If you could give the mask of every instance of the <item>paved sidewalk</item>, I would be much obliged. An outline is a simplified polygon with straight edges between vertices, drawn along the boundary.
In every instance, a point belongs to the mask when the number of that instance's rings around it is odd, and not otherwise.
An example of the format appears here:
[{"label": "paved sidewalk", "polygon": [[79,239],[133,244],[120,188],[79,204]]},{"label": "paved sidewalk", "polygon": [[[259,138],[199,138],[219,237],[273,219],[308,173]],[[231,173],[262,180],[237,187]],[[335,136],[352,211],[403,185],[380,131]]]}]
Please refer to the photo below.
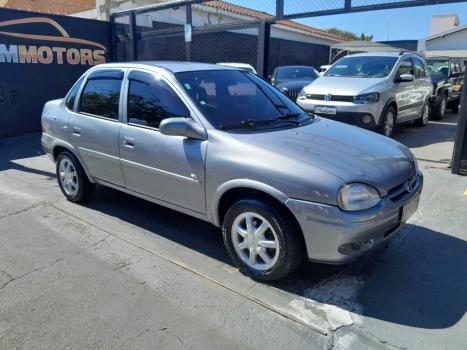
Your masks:
[{"label": "paved sidewalk", "polygon": [[452,175],[448,169],[457,116],[450,115],[440,122],[431,122],[427,128],[401,127],[395,137],[412,148],[425,175],[425,184],[420,209],[401,233],[378,251],[348,266],[328,266],[306,263],[288,279],[274,284],[257,283],[239,273],[231,264],[223,246],[219,231],[209,224],[110,189],[98,188],[94,199],[84,206],[72,204],[63,199],[55,179],[54,166],[41,152],[38,133],[0,141],[0,349],[52,349],[59,348],[124,349],[128,348],[193,349],[376,349],[466,349],[467,319],[467,195],[467,177]]}]

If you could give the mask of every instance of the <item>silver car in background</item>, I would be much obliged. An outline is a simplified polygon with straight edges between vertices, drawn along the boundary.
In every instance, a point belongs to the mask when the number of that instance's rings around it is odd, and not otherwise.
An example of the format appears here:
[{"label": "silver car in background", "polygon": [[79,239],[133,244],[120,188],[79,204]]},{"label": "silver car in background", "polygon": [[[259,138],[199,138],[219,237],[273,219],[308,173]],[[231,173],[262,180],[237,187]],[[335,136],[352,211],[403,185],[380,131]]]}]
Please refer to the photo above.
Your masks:
[{"label": "silver car in background", "polygon": [[425,126],[428,122],[430,114],[430,102],[433,88],[426,63],[422,57],[410,52],[378,52],[356,54],[342,58],[332,65],[324,75],[307,86],[302,90],[297,100],[298,104],[307,111],[328,118],[355,125],[368,129],[379,131],[386,136],[392,136],[397,123],[412,121],[418,126]]},{"label": "silver car in background", "polygon": [[225,245],[232,259],[242,272],[257,279],[272,280],[286,277],[305,259],[335,264],[349,262],[393,236],[416,210],[423,183],[423,177],[411,152],[400,143],[368,131],[307,114],[286,96],[253,73],[217,65],[189,63],[155,63],[105,64],[92,68],[80,78],[64,99],[49,101],[44,108],[42,118],[42,144],[45,151],[56,164],[56,172],[60,188],[67,199],[73,202],[81,202],[89,198],[96,184],[107,186],[136,196],[209,222],[222,228]]}]

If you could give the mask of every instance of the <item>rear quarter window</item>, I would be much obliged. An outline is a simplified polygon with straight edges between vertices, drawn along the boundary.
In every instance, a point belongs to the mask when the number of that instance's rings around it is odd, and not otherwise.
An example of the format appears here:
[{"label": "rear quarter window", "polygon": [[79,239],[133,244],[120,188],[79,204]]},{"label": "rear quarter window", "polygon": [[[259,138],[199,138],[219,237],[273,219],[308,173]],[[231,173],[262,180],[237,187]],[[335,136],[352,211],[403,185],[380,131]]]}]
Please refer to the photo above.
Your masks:
[{"label": "rear quarter window", "polygon": [[84,79],[82,77],[72,88],[68,95],[66,99],[65,104],[68,109],[72,111],[74,108],[74,104],[78,93],[80,89]]}]

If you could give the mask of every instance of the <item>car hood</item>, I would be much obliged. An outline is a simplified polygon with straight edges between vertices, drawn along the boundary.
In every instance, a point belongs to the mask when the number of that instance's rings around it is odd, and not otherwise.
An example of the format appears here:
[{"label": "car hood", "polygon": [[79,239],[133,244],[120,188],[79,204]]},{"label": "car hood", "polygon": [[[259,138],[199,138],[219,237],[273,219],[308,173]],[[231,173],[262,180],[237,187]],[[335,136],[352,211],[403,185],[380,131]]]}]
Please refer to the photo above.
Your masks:
[{"label": "car hood", "polygon": [[410,151],[403,145],[391,139],[367,130],[318,117],[316,121],[306,126],[262,133],[232,134],[237,139],[272,151],[278,154],[278,164],[280,164],[280,155],[307,163],[312,166],[319,168],[340,178],[347,183],[360,182],[369,184],[379,189],[383,194],[391,189],[407,180],[415,171],[415,165]]},{"label": "car hood", "polygon": [[324,95],[328,94],[337,95],[352,96],[357,95],[374,86],[384,81],[384,78],[362,78],[340,77],[332,77],[322,76],[304,88],[307,94],[320,94]]},{"label": "car hood", "polygon": [[283,81],[276,84],[275,86],[279,89],[287,88],[288,89],[301,89],[305,86],[309,84],[315,80],[292,80],[290,81]]}]

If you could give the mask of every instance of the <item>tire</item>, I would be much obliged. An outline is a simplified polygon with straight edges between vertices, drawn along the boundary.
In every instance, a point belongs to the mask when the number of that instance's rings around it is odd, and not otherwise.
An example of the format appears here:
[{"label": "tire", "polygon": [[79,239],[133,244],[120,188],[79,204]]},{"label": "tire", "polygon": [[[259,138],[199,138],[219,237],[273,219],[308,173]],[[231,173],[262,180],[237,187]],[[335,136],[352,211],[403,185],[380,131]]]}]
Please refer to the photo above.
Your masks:
[{"label": "tire", "polygon": [[429,122],[431,107],[430,109],[430,104],[427,100],[424,105],[422,110],[422,114],[420,118],[415,120],[414,123],[415,126],[420,127],[424,127],[428,125],[428,120]]},{"label": "tire", "polygon": [[56,173],[58,182],[61,190],[64,195],[69,201],[77,203],[83,202],[90,198],[94,191],[95,185],[89,181],[81,165],[74,155],[69,152],[63,152],[58,155],[56,162]]},{"label": "tire", "polygon": [[443,95],[440,102],[435,106],[433,107],[432,112],[432,119],[439,120],[443,119],[444,117],[447,105],[447,96],[448,95],[444,94]]},{"label": "tire", "polygon": [[396,127],[396,112],[394,107],[392,106],[388,106],[385,110],[382,116],[382,119],[380,123],[379,130],[380,133],[388,137],[392,136]]},{"label": "tire", "polygon": [[460,108],[460,99],[458,98],[454,100],[449,102],[448,104],[448,108],[454,113],[458,113]]},{"label": "tire", "polygon": [[[304,243],[300,229],[294,220],[274,206],[262,201],[251,199],[243,199],[233,204],[227,212],[223,224],[223,233],[224,243],[231,258],[240,271],[244,274],[258,280],[271,281],[281,279],[287,276],[298,267],[304,258]],[[258,228],[266,227],[261,236],[257,236]],[[252,250],[255,257],[252,264]],[[238,225],[241,230],[233,229]],[[250,225],[246,224],[251,217]],[[253,229],[248,229],[249,225]]]}]

